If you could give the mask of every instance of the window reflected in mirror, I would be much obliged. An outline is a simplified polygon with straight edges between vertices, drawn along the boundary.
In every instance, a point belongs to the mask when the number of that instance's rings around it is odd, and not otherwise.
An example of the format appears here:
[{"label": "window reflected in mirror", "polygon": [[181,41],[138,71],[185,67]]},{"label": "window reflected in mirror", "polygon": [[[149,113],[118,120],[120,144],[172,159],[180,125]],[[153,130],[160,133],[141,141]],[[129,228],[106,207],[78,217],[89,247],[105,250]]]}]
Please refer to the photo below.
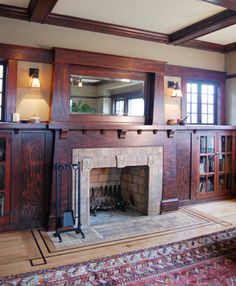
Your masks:
[{"label": "window reflected in mirror", "polygon": [[78,75],[71,75],[70,80],[70,113],[75,114],[88,114],[105,115],[128,116],[144,116],[144,81],[138,80],[101,77]]}]

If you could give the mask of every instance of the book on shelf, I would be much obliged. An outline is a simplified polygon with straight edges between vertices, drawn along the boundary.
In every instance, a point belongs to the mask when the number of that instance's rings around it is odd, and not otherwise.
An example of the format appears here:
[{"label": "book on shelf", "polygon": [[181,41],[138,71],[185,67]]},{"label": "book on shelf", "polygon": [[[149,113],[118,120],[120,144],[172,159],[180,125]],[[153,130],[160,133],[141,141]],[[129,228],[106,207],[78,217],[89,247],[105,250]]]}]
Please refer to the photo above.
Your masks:
[{"label": "book on shelf", "polygon": [[3,217],[4,215],[5,200],[5,194],[4,193],[0,193],[0,217]]}]

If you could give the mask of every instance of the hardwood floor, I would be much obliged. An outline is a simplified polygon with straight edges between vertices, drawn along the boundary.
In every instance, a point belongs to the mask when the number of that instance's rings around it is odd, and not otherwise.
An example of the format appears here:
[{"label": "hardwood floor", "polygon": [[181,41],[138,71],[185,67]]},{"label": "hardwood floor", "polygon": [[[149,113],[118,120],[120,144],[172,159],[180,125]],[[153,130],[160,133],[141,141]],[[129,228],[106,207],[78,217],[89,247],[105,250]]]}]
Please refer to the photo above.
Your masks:
[{"label": "hardwood floor", "polygon": [[236,227],[236,198],[235,200],[214,202],[205,204],[201,204],[183,208],[179,212],[184,212],[190,216],[197,218],[204,222],[175,227],[171,227],[173,215],[164,214],[160,217],[167,220],[167,223],[170,227],[145,234],[112,241],[101,242],[97,244],[88,244],[84,246],[79,245],[75,245],[67,248],[59,249],[55,247],[44,230],[36,230],[6,232],[0,234],[0,276],[4,276],[50,268],[72,263],[84,261],[115,254],[134,250],[168,243],[193,237],[233,227]]}]

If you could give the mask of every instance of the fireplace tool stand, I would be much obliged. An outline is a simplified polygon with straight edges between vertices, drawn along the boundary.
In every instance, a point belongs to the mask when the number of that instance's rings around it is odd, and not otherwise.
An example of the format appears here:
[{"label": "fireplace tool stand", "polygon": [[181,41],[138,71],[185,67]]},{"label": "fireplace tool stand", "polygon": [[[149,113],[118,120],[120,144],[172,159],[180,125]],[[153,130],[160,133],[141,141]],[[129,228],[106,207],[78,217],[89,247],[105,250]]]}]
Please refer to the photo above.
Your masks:
[{"label": "fireplace tool stand", "polygon": [[[61,233],[65,232],[74,231],[81,234],[82,238],[85,238],[84,234],[81,228],[80,213],[80,163],[78,162],[77,164],[65,163],[67,164],[56,163],[56,224],[56,228],[54,236],[59,238],[59,242],[62,242]],[[63,179],[67,177],[67,188],[65,187],[66,185]],[[67,199],[66,205],[62,202]],[[78,186],[78,188],[75,187]]]}]

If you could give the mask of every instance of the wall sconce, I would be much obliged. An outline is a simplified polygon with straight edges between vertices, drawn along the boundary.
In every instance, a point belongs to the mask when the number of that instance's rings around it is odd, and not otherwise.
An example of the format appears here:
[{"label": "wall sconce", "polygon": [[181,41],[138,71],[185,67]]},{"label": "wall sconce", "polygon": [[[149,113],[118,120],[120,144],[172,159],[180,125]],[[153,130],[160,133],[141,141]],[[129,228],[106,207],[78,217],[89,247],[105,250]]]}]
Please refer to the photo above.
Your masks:
[{"label": "wall sconce", "polygon": [[83,87],[82,79],[80,78],[79,77],[78,86],[79,87]]},{"label": "wall sconce", "polygon": [[172,81],[168,81],[168,88],[171,88],[172,90],[171,98],[172,97],[182,97],[182,93],[180,87],[179,88],[179,83],[177,82]]},{"label": "wall sconce", "polygon": [[30,81],[29,85],[30,89],[31,87],[40,88],[41,86],[39,78],[39,69],[35,68],[31,68],[29,69],[29,73]]}]

